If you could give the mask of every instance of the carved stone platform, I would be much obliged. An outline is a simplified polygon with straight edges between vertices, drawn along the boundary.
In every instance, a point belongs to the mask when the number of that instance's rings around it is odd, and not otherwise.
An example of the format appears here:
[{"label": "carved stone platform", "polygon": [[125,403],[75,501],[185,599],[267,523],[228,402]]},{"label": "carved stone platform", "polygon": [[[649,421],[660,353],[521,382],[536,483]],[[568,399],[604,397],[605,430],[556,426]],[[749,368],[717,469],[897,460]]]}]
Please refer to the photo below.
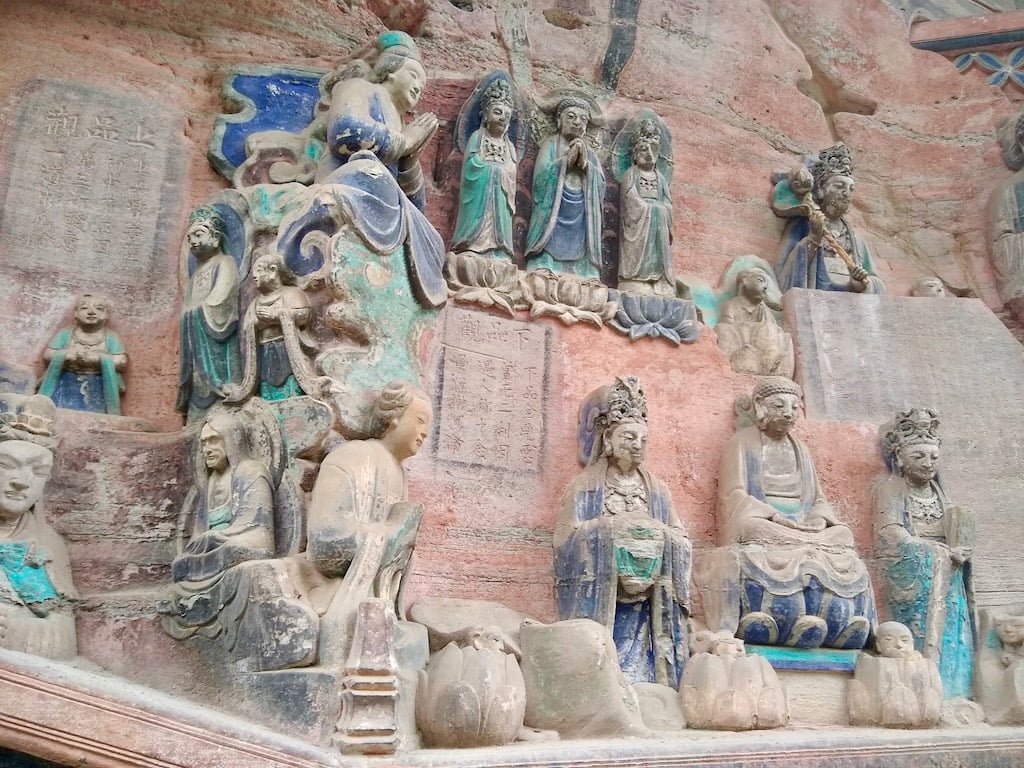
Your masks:
[{"label": "carved stone platform", "polygon": [[816,768],[824,763],[835,768],[915,768],[922,765],[991,768],[1024,764],[1024,728],[985,727],[916,731],[831,727],[826,730],[794,727],[773,731],[768,741],[763,733],[730,733],[687,730],[652,740],[580,741],[514,745],[502,748],[455,750],[423,750],[382,758],[343,758],[334,750],[315,747],[192,703],[70,665],[5,651],[0,653],[0,743],[13,750],[63,763],[107,768],[193,766],[217,766],[221,768],[325,768],[339,766],[390,768],[488,768],[500,766],[583,767],[641,765],[668,768],[691,766]]}]

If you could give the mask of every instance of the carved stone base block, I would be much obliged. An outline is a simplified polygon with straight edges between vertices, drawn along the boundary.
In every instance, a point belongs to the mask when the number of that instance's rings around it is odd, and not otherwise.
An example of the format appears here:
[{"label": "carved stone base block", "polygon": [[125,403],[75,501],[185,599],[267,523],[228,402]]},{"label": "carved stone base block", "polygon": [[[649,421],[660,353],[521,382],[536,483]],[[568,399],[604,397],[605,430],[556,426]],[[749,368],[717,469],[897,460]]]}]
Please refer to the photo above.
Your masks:
[{"label": "carved stone base block", "polygon": [[788,670],[776,669],[778,677],[789,696],[791,721],[795,724],[828,725],[848,725],[847,689],[851,676],[848,672],[828,671]]}]

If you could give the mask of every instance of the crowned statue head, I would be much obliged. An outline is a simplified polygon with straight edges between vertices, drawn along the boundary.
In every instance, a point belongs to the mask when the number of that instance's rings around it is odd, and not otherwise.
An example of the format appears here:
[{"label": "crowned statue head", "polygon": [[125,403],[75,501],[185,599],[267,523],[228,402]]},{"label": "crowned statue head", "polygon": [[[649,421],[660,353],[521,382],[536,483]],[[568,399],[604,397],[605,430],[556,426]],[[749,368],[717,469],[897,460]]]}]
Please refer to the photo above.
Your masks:
[{"label": "crowned statue head", "polygon": [[645,394],[636,376],[619,376],[607,391],[606,410],[595,420],[601,433],[601,450],[596,453],[624,471],[628,471],[639,467],[645,461],[648,429],[648,418]]},{"label": "crowned statue head", "polygon": [[839,143],[821,151],[812,171],[814,182],[814,197],[827,217],[833,219],[843,216],[849,208],[854,188],[852,153],[845,144]]},{"label": "crowned statue head", "polygon": [[787,437],[796,420],[802,394],[800,387],[790,379],[780,376],[769,376],[761,379],[752,392],[751,397],[754,413],[759,430],[769,438],[778,440]]},{"label": "crowned statue head", "polygon": [[630,138],[630,156],[634,165],[642,170],[649,171],[654,169],[660,153],[661,139],[661,133],[657,122],[652,119],[642,119],[636,130]]},{"label": "crowned statue head", "polygon": [[899,412],[882,439],[887,462],[891,470],[901,475],[912,485],[923,486],[933,481],[937,477],[941,441],[938,433],[939,421],[938,414],[932,409],[915,407],[908,410]]},{"label": "crowned statue head", "polygon": [[484,91],[481,97],[481,123],[489,135],[496,138],[503,136],[507,133],[511,120],[514,107],[514,99],[510,82],[503,78],[496,78]]},{"label": "crowned statue head", "polygon": [[51,474],[57,442],[55,427],[56,407],[48,397],[41,395],[0,394],[0,523],[14,523],[33,508],[42,499],[44,488]]},{"label": "crowned statue head", "polygon": [[190,213],[186,235],[192,253],[200,259],[218,252],[221,248],[224,237],[225,227],[224,220],[218,211],[211,206],[201,206]]}]

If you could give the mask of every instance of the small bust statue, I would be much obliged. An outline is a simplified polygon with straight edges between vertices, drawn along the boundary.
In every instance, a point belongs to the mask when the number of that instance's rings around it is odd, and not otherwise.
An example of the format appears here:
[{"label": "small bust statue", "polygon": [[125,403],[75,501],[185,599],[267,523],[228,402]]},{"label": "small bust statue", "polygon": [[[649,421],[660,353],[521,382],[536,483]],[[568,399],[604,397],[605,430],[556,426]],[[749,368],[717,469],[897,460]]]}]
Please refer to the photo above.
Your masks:
[{"label": "small bust statue", "polygon": [[942,298],[949,296],[944,284],[940,278],[933,276],[926,276],[919,279],[912,288],[911,297]]},{"label": "small bust statue", "polygon": [[223,397],[225,388],[236,381],[241,372],[238,333],[239,299],[239,275],[235,260],[223,250],[225,231],[224,219],[214,207],[202,206],[191,213],[186,236],[190,252],[195,257],[196,265],[187,285],[180,323],[180,344],[179,385],[176,409],[188,416],[189,421],[199,418],[210,406]]},{"label": "small bust statue", "polygon": [[471,134],[465,148],[459,199],[460,203],[451,249],[456,252],[468,251],[481,255],[509,259],[513,256],[513,216],[515,209],[517,154],[508,134],[514,108],[511,81],[500,77],[493,80],[481,96],[481,126]]},{"label": "small bust statue", "polygon": [[768,290],[773,280],[763,269],[753,267],[739,272],[736,278],[736,296],[726,301],[721,310],[716,330],[719,345],[729,357],[731,366],[735,371],[760,375],[779,375],[791,378],[794,371],[794,352],[791,336],[779,326],[771,310],[781,310],[780,306],[769,300]]},{"label": "small bust statue", "polygon": [[1024,614],[1020,613],[1022,606],[1018,605],[1004,610],[984,609],[980,611],[981,639],[977,652],[975,689],[977,699],[983,707],[986,721],[993,724],[1012,725],[1024,724]]},{"label": "small bust statue", "polygon": [[418,453],[429,432],[433,409],[425,394],[402,382],[393,382],[384,387],[373,406],[368,440],[351,440],[330,451],[323,461],[313,489],[309,514],[307,558],[326,581],[315,593],[314,602],[322,606],[324,615],[321,633],[320,663],[330,665],[344,664],[359,602],[366,598],[384,598],[404,620],[403,590],[422,515],[422,505],[407,502],[404,462]]},{"label": "small bust statue", "polygon": [[51,473],[57,441],[55,427],[56,407],[47,397],[4,394],[0,396],[0,648],[59,659],[76,656],[77,644],[72,602],[77,597],[66,547],[62,539],[46,522],[42,502],[45,486]]},{"label": "small bust statue", "polygon": [[[648,430],[646,398],[636,377],[624,376],[585,399],[580,409],[580,424],[593,423],[597,431],[589,446],[587,467],[572,481],[563,498],[554,536],[556,605],[560,620],[586,618],[600,623],[612,633],[623,673],[633,682],[654,682],[677,688],[688,654],[689,579],[691,564],[691,544],[675,512],[668,488],[644,468]],[[596,403],[596,413],[589,408]]]},{"label": "small bust statue", "polygon": [[854,678],[848,689],[848,702],[851,724],[903,728],[932,727],[938,723],[942,713],[943,689],[939,672],[934,660],[924,658],[914,647],[914,638],[909,628],[897,621],[887,621],[877,627],[875,641],[878,657],[863,653],[859,655]]},{"label": "small bust statue", "polygon": [[558,273],[570,273],[586,278],[599,278],[602,264],[602,207],[606,185],[604,173],[599,159],[587,142],[587,133],[595,116],[587,99],[577,96],[569,96],[559,100],[555,109],[557,132],[545,140],[539,147],[533,174],[533,208],[526,240],[526,258],[530,269],[546,268]]},{"label": "small bust statue", "polygon": [[87,293],[80,296],[76,306],[73,326],[63,328],[53,338],[43,356],[48,367],[39,387],[39,394],[49,397],[57,407],[121,415],[121,394],[126,390],[122,375],[127,366],[128,358],[121,341],[116,334],[106,328],[109,314],[107,301],[102,297]]},{"label": "small bust statue", "polygon": [[240,385],[226,387],[226,402],[237,402],[253,394],[258,382],[258,394],[263,400],[274,401],[305,394],[319,399],[331,384],[329,377],[316,377],[305,354],[315,352],[316,344],[306,331],[311,315],[310,302],[304,291],[293,285],[293,279],[276,253],[264,253],[253,262],[252,272],[258,293],[250,304],[244,319],[245,355],[244,377]]},{"label": "small bust statue", "polygon": [[996,617],[994,621],[995,632],[1002,646],[1002,651],[1000,655],[1000,664],[1004,667],[1008,667],[1024,659],[1024,616],[1016,615]]},{"label": "small bust statue", "polygon": [[735,594],[742,594],[737,635],[748,643],[847,649],[863,648],[876,615],[868,569],[855,551],[852,531],[838,520],[823,493],[808,449],[791,434],[800,404],[801,389],[789,379],[777,376],[761,379],[750,397],[739,400],[737,410],[756,419],[756,425],[738,430],[723,450],[719,478],[719,534],[722,545],[731,545],[732,558],[739,570]]},{"label": "small bust statue", "polygon": [[792,287],[879,294],[884,292],[884,284],[875,274],[870,255],[866,245],[845,218],[851,202],[854,185],[852,156],[848,147],[841,143],[821,151],[811,170],[813,188],[807,190],[807,172],[796,169],[776,187],[772,202],[773,212],[788,219],[775,269],[781,289],[785,291]]},{"label": "small bust statue", "polygon": [[889,615],[913,631],[915,647],[938,665],[946,698],[970,698],[973,688],[973,661],[975,649],[973,591],[971,587],[971,559],[974,541],[974,517],[968,509],[952,505],[938,479],[941,440],[938,433],[939,418],[933,410],[914,408],[898,413],[881,439],[890,474],[875,489],[873,500],[876,555],[879,563],[880,593]]},{"label": "small bust statue", "polygon": [[677,296],[671,248],[672,238],[672,205],[669,182],[657,165],[662,149],[662,132],[657,119],[650,117],[641,120],[630,138],[630,166],[622,176],[620,183],[620,216],[621,230],[618,281],[618,290],[671,297]]},{"label": "small bust statue", "polygon": [[317,184],[328,181],[331,174],[357,152],[368,149],[394,172],[401,190],[421,210],[425,202],[425,187],[419,160],[421,152],[437,130],[439,119],[432,113],[422,113],[405,126],[401,115],[412,111],[419,101],[427,81],[417,45],[408,34],[398,31],[386,31],[377,36],[372,57],[345,62],[321,80],[320,89],[325,95],[318,108],[328,111],[326,131],[328,151],[322,159],[316,175]]}]

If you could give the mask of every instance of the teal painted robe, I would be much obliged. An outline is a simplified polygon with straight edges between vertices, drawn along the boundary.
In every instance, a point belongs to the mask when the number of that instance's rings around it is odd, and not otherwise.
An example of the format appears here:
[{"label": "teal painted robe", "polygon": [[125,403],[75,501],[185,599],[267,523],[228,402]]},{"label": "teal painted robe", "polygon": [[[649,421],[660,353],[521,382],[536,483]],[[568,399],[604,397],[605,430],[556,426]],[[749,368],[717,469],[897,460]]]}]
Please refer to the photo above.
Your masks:
[{"label": "teal painted robe", "polygon": [[[72,343],[74,326],[60,330],[48,346],[54,351],[39,388],[38,392],[51,398],[58,407],[72,408],[78,410],[100,410],[86,401],[81,395],[75,396],[74,392],[77,388],[73,382],[67,382],[68,378],[76,378],[91,374],[79,374],[65,369],[67,352]],[[104,355],[100,359],[100,374],[103,398],[104,412],[108,414],[121,415],[120,394],[126,389],[123,377],[116,371],[115,362],[111,356],[124,354],[124,347],[118,336],[110,331],[105,331]],[[71,392],[71,397],[63,396],[64,392]]]}]

